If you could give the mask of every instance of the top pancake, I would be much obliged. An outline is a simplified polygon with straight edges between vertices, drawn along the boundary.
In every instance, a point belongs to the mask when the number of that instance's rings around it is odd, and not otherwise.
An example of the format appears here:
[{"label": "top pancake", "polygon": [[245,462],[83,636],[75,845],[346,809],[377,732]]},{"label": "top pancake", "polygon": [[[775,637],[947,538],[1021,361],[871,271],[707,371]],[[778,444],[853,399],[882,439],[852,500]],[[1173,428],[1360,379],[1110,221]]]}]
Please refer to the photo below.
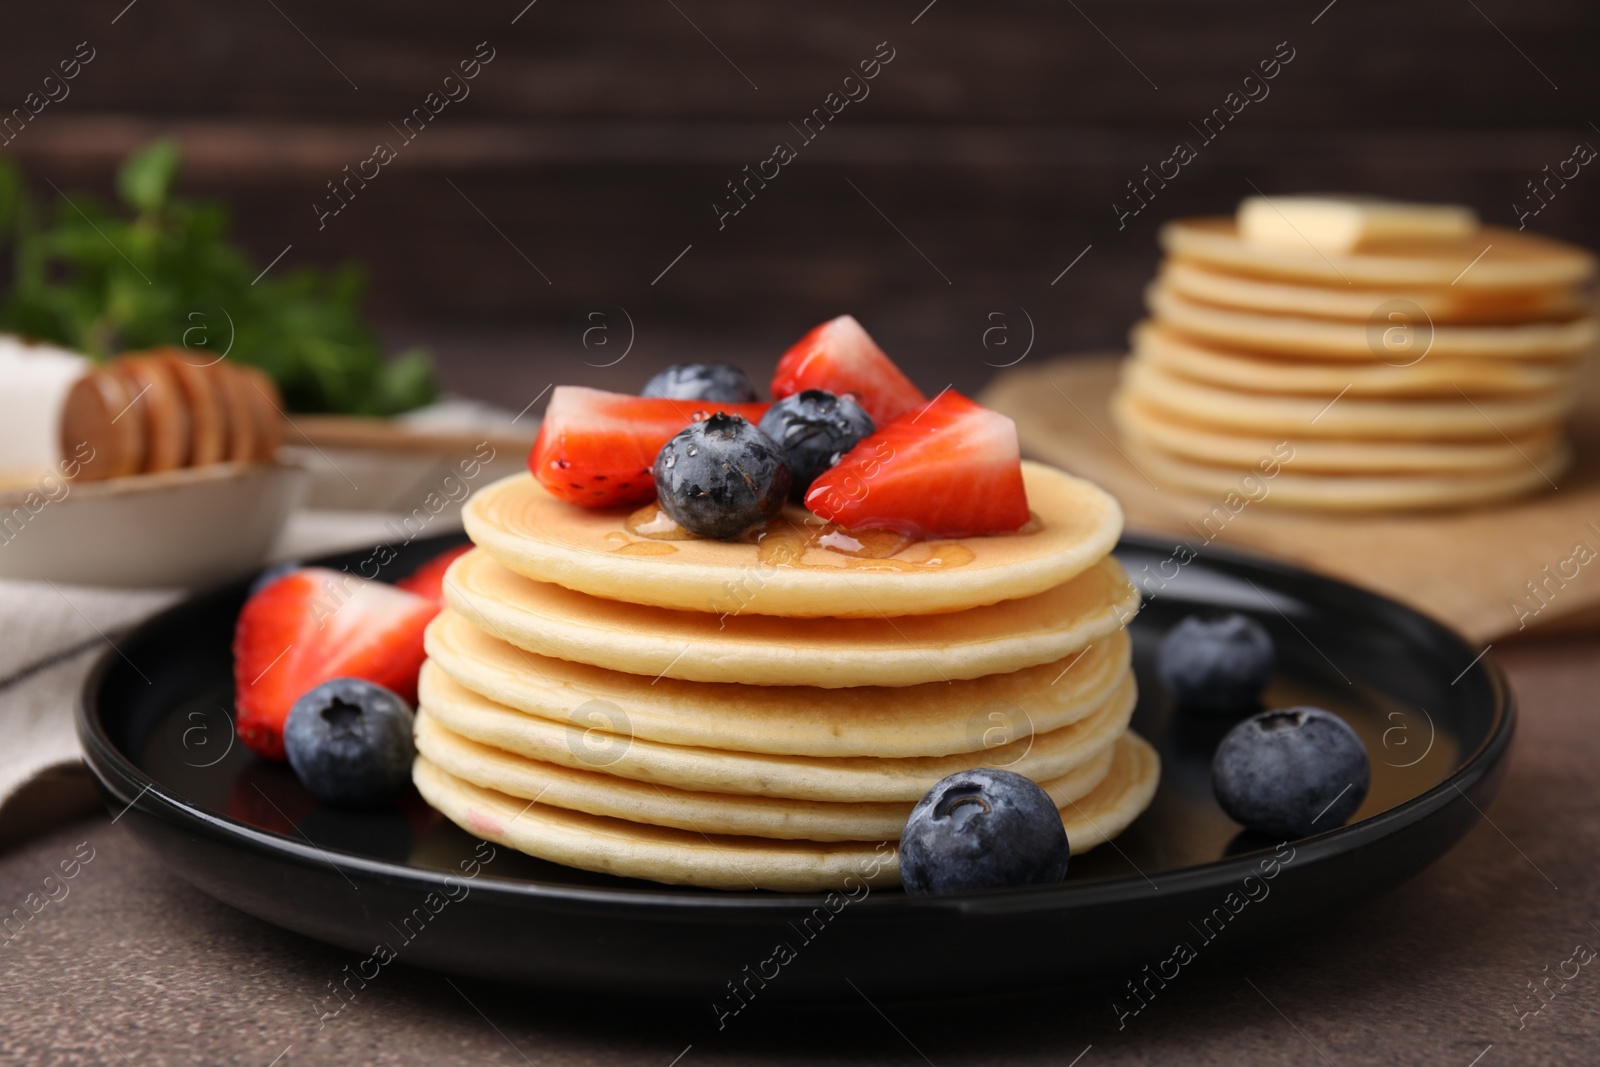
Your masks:
[{"label": "top pancake", "polygon": [[1344,286],[1451,286],[1473,290],[1533,289],[1569,286],[1591,280],[1596,274],[1596,258],[1589,252],[1555,240],[1502,227],[1484,226],[1465,238],[1373,241],[1344,254],[1323,254],[1308,243],[1302,247],[1250,244],[1239,237],[1234,217],[1211,217],[1175,220],[1162,226],[1159,242],[1167,253],[1235,272],[1272,279],[1292,279]]},{"label": "top pancake", "polygon": [[886,559],[857,558],[819,546],[805,522],[806,512],[791,508],[773,522],[785,552],[747,543],[704,540],[661,541],[635,536],[624,529],[625,509],[584,509],[557,500],[527,474],[508,477],[477,492],[464,509],[465,530],[478,546],[511,571],[598,597],[654,607],[713,613],[813,617],[868,618],[949,613],[1040,594],[1080,574],[1111,552],[1122,530],[1122,513],[1113,498],[1090,483],[1037,463],[1025,462],[1022,472],[1036,528],[1018,534],[918,542]]}]

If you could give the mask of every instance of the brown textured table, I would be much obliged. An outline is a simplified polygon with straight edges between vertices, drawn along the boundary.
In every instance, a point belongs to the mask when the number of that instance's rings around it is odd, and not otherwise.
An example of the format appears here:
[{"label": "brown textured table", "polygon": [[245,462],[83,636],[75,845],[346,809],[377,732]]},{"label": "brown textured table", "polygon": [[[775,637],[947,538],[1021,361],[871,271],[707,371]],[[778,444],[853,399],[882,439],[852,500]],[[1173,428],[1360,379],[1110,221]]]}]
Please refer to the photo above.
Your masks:
[{"label": "brown textured table", "polygon": [[755,1002],[718,1032],[709,1006],[499,987],[395,965],[320,1028],[314,1005],[354,956],[274,928],[221,905],[170,874],[106,816],[86,819],[0,853],[0,907],[12,909],[75,853],[94,855],[13,940],[0,945],[0,1063],[217,1064],[481,1064],[922,1064],[1203,1064],[1592,1065],[1600,1060],[1600,957],[1567,982],[1552,977],[1541,1013],[1517,1018],[1537,1006],[1526,986],[1566,969],[1578,943],[1600,943],[1600,814],[1594,783],[1600,745],[1592,708],[1600,680],[1600,637],[1549,638],[1497,650],[1522,706],[1510,773],[1488,816],[1454,851],[1410,883],[1365,907],[1251,954],[1202,956],[1119,1033],[1108,990],[1050,990],[996,998],[950,974],[950,1000],[933,1005],[869,1001],[840,975],[841,1003],[810,1006]]}]

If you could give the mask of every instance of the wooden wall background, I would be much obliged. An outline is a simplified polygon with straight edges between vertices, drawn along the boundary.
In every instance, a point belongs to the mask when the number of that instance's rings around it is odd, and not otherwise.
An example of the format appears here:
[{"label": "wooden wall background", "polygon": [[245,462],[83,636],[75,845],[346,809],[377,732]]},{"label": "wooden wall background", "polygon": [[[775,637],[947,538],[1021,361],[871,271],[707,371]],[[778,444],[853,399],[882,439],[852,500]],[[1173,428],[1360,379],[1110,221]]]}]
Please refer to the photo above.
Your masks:
[{"label": "wooden wall background", "polygon": [[[9,147],[39,183],[107,190],[114,161],[155,134],[177,135],[189,158],[185,188],[233,202],[238,232],[263,264],[292,243],[284,263],[363,259],[371,269],[371,309],[396,339],[430,339],[447,382],[487,396],[547,380],[592,379],[625,388],[668,356],[743,354],[758,369],[815,320],[851,310],[932,389],[949,380],[968,390],[1020,352],[1032,319],[1036,355],[1120,344],[1155,264],[1154,228],[1169,215],[1225,212],[1250,191],[1346,190],[1473,203],[1489,221],[1510,223],[1524,184],[1584,140],[1600,145],[1599,7],[1589,0],[1435,0],[1377,5],[1364,0],[1075,2],[939,0],[886,3],[678,0],[311,3],[307,0],[98,0],[15,8],[0,35],[0,110],[10,110],[84,39],[98,51],[93,63]],[[721,232],[710,205],[747,162],[753,166],[884,40],[896,51],[870,88]],[[453,103],[321,232],[311,206],[346,164],[355,165],[482,40],[496,51],[461,103]],[[1229,128],[1120,231],[1111,206],[1145,165],[1159,161],[1285,40],[1296,56]],[[1600,174],[1584,170],[1533,223],[1535,229],[1594,245],[1600,220]],[[626,308],[640,353],[622,369],[587,370],[579,336],[589,309]],[[1007,323],[1013,347],[984,349],[984,330]]]}]

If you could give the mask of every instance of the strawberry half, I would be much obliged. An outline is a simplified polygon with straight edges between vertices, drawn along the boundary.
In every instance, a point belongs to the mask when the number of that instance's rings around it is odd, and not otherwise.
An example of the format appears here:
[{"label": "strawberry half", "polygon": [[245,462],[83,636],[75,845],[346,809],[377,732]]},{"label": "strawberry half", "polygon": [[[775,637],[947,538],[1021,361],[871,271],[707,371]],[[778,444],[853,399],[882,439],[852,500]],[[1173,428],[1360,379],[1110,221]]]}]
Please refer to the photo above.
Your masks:
[{"label": "strawberry half", "polygon": [[447,550],[429,560],[410,574],[394,583],[397,587],[442,604],[444,574],[452,562],[472,549],[474,545],[468,543]]},{"label": "strawberry half", "polygon": [[867,437],[815,481],[804,499],[807,507],[821,517],[849,528],[887,528],[922,537],[955,537],[1013,532],[1028,521],[1029,512],[1021,468],[1017,432],[1012,420],[948,390],[934,400]]},{"label": "strawberry half", "polygon": [[302,568],[273,582],[248,599],[237,621],[234,638],[235,724],[239,739],[253,751],[272,759],[284,759],[282,728],[295,701],[312,687],[337,677],[359,677],[390,689],[409,702],[415,703],[418,673],[424,660],[423,629],[441,608],[437,602],[382,582],[365,580],[347,573],[324,568]]},{"label": "strawberry half", "polygon": [[640,397],[566,385],[554,390],[529,459],[530,470],[544,487],[561,500],[590,508],[638,504],[654,499],[656,492],[651,469],[662,446],[685,426],[719,411],[737,414],[756,424],[770,405],[763,403],[725,403]]},{"label": "strawberry half", "polygon": [[808,389],[822,389],[838,395],[851,392],[880,428],[924,403],[927,398],[882,351],[855,318],[847,314],[821,324],[810,331],[787,351],[777,366],[771,386],[775,401]]}]

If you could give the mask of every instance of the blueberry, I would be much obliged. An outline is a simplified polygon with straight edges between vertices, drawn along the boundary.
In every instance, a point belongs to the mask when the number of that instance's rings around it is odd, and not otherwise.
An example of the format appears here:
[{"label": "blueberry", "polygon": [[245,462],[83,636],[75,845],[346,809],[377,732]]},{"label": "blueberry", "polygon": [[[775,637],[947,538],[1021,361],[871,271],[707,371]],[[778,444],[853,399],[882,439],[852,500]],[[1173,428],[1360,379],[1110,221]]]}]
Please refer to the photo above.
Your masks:
[{"label": "blueberry", "polygon": [[271,565],[261,571],[249,587],[248,596],[253,597],[278,579],[301,568],[305,565],[297,560],[286,560]]},{"label": "blueberry", "polygon": [[319,799],[333,806],[376,806],[393,799],[409,782],[414,752],[412,707],[387,688],[358,678],[336,678],[306,691],[293,705],[284,728],[284,743],[289,763],[304,786]]},{"label": "blueberry", "polygon": [[1211,713],[1245,713],[1260,710],[1262,693],[1276,668],[1276,653],[1272,639],[1260,622],[1236,612],[1210,611],[1187,616],[1164,637],[1159,648],[1157,674],[1180,708]]},{"label": "blueberry", "polygon": [[665,444],[656,458],[653,471],[660,506],[683,528],[701,537],[731,539],[740,536],[780,511],[791,487],[791,475],[779,446],[744,418],[719,412],[700,422],[692,423]]},{"label": "blueberry", "polygon": [[775,402],[760,421],[759,428],[782,448],[793,478],[791,498],[801,503],[813,481],[865,437],[876,431],[875,423],[851,394],[838,396],[824,390],[806,390]]},{"label": "blueberry", "polygon": [[759,394],[745,372],[740,368],[724,363],[686,363],[671,366],[652,377],[642,390],[641,396],[727,403],[759,402]]},{"label": "blueberry", "polygon": [[1229,816],[1248,828],[1282,839],[1296,839],[1342,825],[1362,803],[1370,785],[1370,765],[1365,747],[1355,731],[1339,717],[1322,709],[1305,706],[1259,713],[1233,727],[1218,746],[1212,763],[1212,784],[1217,800]]},{"label": "blueberry", "polygon": [[945,893],[1055,883],[1064,879],[1069,860],[1069,844],[1058,809],[1045,791],[1030,779],[1009,770],[978,768],[950,775],[935,785],[914,808],[900,839],[899,856],[902,884],[909,894]]}]

